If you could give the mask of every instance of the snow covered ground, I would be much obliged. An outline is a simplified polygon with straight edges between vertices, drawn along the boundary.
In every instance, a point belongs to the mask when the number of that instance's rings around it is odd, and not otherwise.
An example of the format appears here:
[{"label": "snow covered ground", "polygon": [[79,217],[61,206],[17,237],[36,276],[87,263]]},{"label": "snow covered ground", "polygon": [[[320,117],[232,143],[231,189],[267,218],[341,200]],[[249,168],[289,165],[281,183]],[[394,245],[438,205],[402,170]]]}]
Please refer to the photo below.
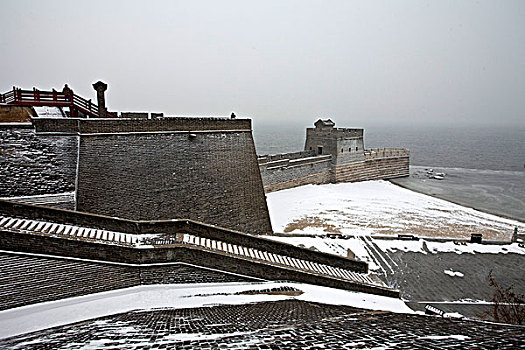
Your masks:
[{"label": "snow covered ground", "polygon": [[471,233],[482,233],[484,240],[510,240],[516,226],[520,232],[525,232],[525,224],[512,220],[481,212],[443,200],[408,190],[386,181],[367,181],[366,182],[317,185],[309,185],[267,194],[268,205],[274,231],[287,233],[317,235],[331,233],[355,236],[410,234],[420,237],[463,239],[470,238]]},{"label": "snow covered ground", "polygon": [[[269,283],[228,283],[190,284],[138,286],[114,291],[98,293],[0,311],[0,338],[3,338],[56,326],[63,325],[113,314],[135,310],[149,310],[159,308],[191,308],[224,304],[240,304],[289,299],[294,299],[339,305],[344,305],[373,310],[384,310],[405,313],[414,312],[399,299],[299,283],[267,282]],[[298,296],[263,294],[265,290],[284,286],[291,287],[299,290],[304,293]],[[262,290],[261,294],[235,294],[255,290]]]}]

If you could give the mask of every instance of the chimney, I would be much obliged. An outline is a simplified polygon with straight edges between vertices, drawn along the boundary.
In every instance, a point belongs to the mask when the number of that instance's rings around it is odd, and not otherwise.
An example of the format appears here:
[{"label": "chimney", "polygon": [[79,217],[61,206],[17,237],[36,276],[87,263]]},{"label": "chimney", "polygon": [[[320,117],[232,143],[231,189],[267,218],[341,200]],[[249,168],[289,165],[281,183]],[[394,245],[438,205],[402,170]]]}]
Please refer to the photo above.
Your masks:
[{"label": "chimney", "polygon": [[97,82],[92,85],[97,92],[98,110],[98,113],[100,118],[105,118],[106,116],[105,98],[104,93],[107,89],[107,84],[103,83],[101,80]]}]

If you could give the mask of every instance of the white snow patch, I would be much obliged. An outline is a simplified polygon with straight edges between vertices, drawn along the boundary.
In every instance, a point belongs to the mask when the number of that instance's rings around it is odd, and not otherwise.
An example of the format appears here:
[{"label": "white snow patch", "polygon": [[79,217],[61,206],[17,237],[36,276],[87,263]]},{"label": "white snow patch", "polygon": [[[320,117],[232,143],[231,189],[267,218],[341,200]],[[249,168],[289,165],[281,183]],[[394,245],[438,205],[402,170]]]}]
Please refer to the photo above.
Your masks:
[{"label": "white snow patch", "polygon": [[519,254],[525,254],[525,248],[520,246],[518,243],[506,244],[507,245],[485,244],[473,243],[457,244],[453,242],[435,242],[427,241],[426,244],[428,249],[433,253],[449,252],[453,252],[458,254],[467,253],[473,254],[477,253],[500,254],[506,254],[510,253]]},{"label": "white snow patch", "polygon": [[440,336],[434,335],[436,336],[423,336],[418,338],[421,339],[426,339],[439,340],[448,339],[465,340],[470,339],[470,337],[469,336],[461,335],[444,335]]},{"label": "white snow patch", "polygon": [[451,270],[444,270],[444,273],[452,277],[464,277],[464,274],[460,272]]},{"label": "white snow patch", "polygon": [[384,252],[393,252],[397,251],[410,252],[417,252],[426,254],[423,247],[424,240],[415,240],[411,241],[405,240],[378,239],[377,239],[374,239],[374,243],[381,248]]},{"label": "white snow patch", "polygon": [[37,106],[33,107],[38,116],[38,117],[47,118],[62,118],[65,116],[64,115],[58,107],[48,106]]},{"label": "white snow patch", "polygon": [[326,287],[304,284],[288,284],[286,285],[292,285],[305,293],[295,298],[301,300],[316,302],[339,305],[344,305],[373,310],[386,310],[399,313],[413,313],[413,311],[400,299],[363,293],[354,292]]}]

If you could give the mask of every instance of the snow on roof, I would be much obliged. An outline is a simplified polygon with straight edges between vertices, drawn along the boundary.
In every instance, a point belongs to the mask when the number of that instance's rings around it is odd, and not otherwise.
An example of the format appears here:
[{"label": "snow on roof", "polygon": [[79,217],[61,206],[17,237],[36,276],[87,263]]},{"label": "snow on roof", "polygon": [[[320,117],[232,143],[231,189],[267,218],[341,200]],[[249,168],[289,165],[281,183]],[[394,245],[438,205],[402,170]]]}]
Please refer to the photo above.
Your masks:
[{"label": "snow on roof", "polygon": [[[221,304],[241,304],[266,301],[274,301],[295,298],[301,300],[340,305],[344,305],[373,310],[382,310],[403,313],[414,313],[399,299],[298,283],[271,282],[267,283],[219,283],[160,285],[139,286],[36,304],[0,311],[0,338],[4,338],[25,333],[118,313],[136,310],[149,310],[157,308],[191,308]],[[287,286],[301,290],[305,293],[299,296],[259,294],[235,294],[240,292],[282,287]]]}]

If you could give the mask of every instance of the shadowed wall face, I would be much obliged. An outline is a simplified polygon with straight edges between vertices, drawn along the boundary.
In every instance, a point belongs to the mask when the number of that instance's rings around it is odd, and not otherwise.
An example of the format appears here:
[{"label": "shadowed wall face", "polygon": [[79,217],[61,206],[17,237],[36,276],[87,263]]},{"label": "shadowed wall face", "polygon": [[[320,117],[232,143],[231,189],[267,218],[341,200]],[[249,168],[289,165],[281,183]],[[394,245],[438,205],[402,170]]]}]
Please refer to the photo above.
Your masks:
[{"label": "shadowed wall face", "polygon": [[251,130],[200,131],[192,132],[160,132],[100,134],[80,135],[80,142],[77,193],[77,210],[137,220],[156,220],[185,218],[250,233],[271,233],[271,226],[255,151]]}]

